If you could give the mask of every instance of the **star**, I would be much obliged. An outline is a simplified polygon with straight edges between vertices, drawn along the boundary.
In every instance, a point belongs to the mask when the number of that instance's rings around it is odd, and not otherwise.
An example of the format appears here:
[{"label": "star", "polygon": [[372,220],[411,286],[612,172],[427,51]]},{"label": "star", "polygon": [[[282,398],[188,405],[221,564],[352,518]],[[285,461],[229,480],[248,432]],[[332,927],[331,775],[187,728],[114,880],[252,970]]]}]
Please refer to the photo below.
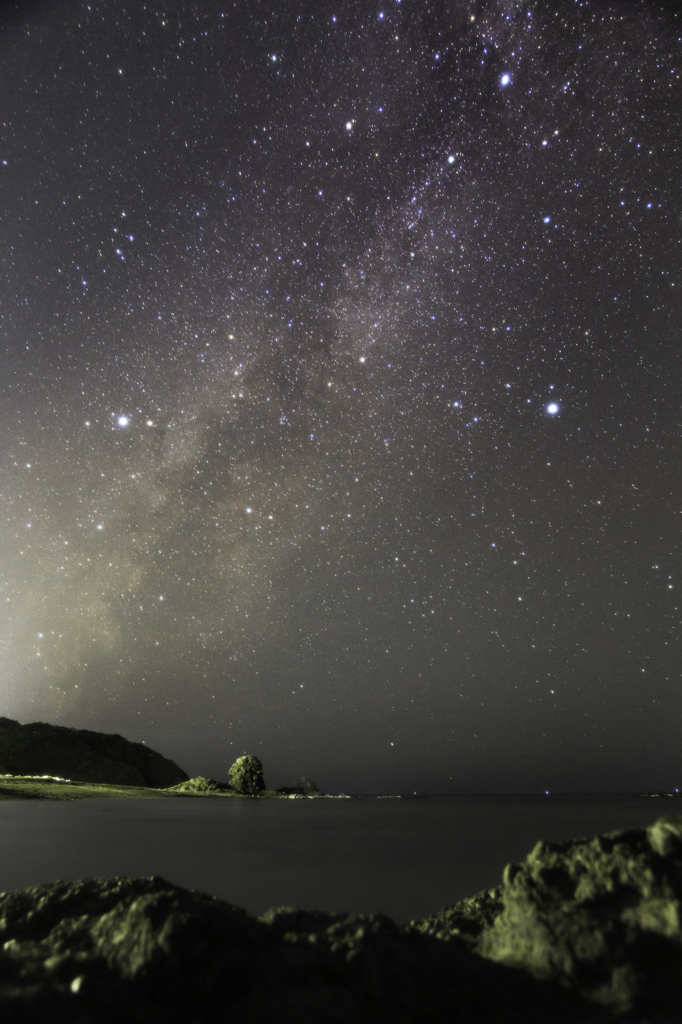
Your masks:
[{"label": "star", "polygon": [[[399,792],[437,788],[444,767],[455,788],[532,790],[672,786],[680,757],[675,729],[677,584],[673,585],[680,489],[674,409],[677,269],[665,240],[675,237],[677,20],[670,5],[609,0],[602,19],[570,0],[547,4],[346,4],[317,10],[300,0],[230,5],[182,2],[168,19],[144,4],[89,2],[55,16],[42,4],[24,4],[26,31],[12,34],[1,98],[0,200],[8,226],[3,262],[3,370],[0,379],[0,587],[3,714],[141,735],[202,773],[223,777],[225,750],[261,745],[266,760],[293,772],[298,751],[314,751],[325,786],[383,787],[382,771]],[[307,682],[305,714],[290,715],[285,697]],[[465,740],[484,718],[489,735],[480,756]],[[394,766],[384,744],[387,721],[400,737]],[[358,741],[367,747],[367,778],[354,777]],[[41,675],[35,673],[35,631],[41,630]]]}]

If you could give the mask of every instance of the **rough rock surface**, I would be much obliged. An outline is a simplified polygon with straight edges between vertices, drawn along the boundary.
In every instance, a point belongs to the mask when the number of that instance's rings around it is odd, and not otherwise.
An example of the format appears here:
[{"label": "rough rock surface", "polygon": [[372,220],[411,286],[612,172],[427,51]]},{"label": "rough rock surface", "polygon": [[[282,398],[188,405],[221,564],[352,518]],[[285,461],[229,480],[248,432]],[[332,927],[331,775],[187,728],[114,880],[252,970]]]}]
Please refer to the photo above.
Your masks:
[{"label": "rough rock surface", "polygon": [[25,775],[49,775],[81,782],[105,783],[156,788],[167,788],[188,779],[188,775],[172,761],[143,744],[129,741],[117,734],[106,734],[37,722],[23,725],[9,718],[0,718],[0,774]]},{"label": "rough rock surface", "polygon": [[457,942],[444,942],[398,926],[385,917],[333,914],[279,908],[256,920],[241,909],[207,895],[186,890],[158,878],[114,878],[45,885],[0,896],[0,1018],[4,1024],[211,1024],[246,1021],[250,1024],[520,1024],[594,1024],[609,1018],[557,987],[477,956]]},{"label": "rough rock surface", "polygon": [[503,885],[403,928],[381,915],[348,915],[278,908],[255,919],[240,909],[208,895],[188,891],[159,878],[120,878],[59,882],[0,895],[0,1019],[6,1024],[227,1024],[232,1021],[266,1024],[601,1024],[680,1024],[682,857],[682,819],[662,819],[650,827],[562,843],[539,843],[523,863],[505,868]]},{"label": "rough rock surface", "polygon": [[236,792],[245,795],[256,795],[265,790],[265,785],[263,774],[262,764],[259,758],[253,755],[244,755],[236,760],[229,770],[229,784]]},{"label": "rough rock surface", "polygon": [[415,925],[422,932],[445,940],[449,936],[464,941],[470,949],[489,959],[525,970],[538,978],[553,980],[594,1003],[635,1020],[682,1021],[682,817],[661,819],[647,829],[620,831],[585,840],[556,843],[539,842],[523,863],[506,866],[502,886],[448,908]]}]

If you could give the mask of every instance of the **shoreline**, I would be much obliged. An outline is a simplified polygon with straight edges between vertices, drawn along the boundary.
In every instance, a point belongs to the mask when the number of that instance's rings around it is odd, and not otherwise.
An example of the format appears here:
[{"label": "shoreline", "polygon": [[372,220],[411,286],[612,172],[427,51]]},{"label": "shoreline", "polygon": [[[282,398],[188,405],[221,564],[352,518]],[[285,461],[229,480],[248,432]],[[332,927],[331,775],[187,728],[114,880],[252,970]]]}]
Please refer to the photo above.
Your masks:
[{"label": "shoreline", "polygon": [[673,792],[636,792],[628,793],[628,795],[633,797],[654,799],[659,798],[681,798],[682,793],[675,791]]},{"label": "shoreline", "polygon": [[[0,775],[0,802],[15,800],[40,800],[67,801],[102,798],[107,799],[128,799],[219,798],[261,800],[266,799],[289,800],[413,800],[451,796],[462,796],[463,794],[375,794],[367,793],[357,794],[295,793],[266,789],[257,794],[245,794],[229,790],[226,785],[218,784],[210,790],[184,788],[187,784],[166,789],[136,786],[127,786],[111,783],[96,783],[65,779],[56,776],[14,775]],[[682,792],[624,792],[610,795],[646,799],[682,799]],[[596,794],[552,794],[556,796],[593,796]],[[509,796],[531,796],[540,794],[509,794]],[[464,794],[471,797],[481,794]]]},{"label": "shoreline", "polygon": [[174,787],[166,789],[136,786],[125,786],[116,784],[84,782],[51,776],[24,776],[0,775],[0,801],[23,799],[36,800],[69,801],[98,798],[119,799],[169,799],[218,798],[258,800],[265,799],[284,800],[359,799],[347,794],[320,794],[284,793],[267,789],[258,794],[244,794],[226,789],[209,791],[191,790]]}]

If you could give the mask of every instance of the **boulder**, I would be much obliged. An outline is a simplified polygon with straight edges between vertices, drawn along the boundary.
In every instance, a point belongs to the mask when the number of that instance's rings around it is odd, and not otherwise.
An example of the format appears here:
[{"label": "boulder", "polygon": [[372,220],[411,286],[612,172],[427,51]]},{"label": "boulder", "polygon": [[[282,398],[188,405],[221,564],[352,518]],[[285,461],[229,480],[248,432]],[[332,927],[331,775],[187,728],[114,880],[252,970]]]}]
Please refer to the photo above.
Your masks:
[{"label": "boulder", "polygon": [[265,790],[265,785],[263,774],[262,764],[259,758],[253,755],[244,755],[236,760],[229,770],[229,784],[235,792],[244,795],[256,796]]},{"label": "boulder", "polygon": [[188,775],[173,762],[144,744],[129,741],[117,734],[107,734],[38,722],[23,725],[9,718],[0,718],[0,774],[21,775],[50,775],[81,782],[104,783],[155,788],[167,788],[188,779]]},{"label": "boulder", "polygon": [[682,817],[661,819],[647,829],[618,831],[590,839],[557,843],[539,842],[523,862],[506,866],[501,886],[448,908],[415,925],[421,932],[439,938],[456,937],[481,956],[525,971],[540,979],[549,980],[618,1015],[664,1021],[681,1020],[679,980],[682,976]]}]

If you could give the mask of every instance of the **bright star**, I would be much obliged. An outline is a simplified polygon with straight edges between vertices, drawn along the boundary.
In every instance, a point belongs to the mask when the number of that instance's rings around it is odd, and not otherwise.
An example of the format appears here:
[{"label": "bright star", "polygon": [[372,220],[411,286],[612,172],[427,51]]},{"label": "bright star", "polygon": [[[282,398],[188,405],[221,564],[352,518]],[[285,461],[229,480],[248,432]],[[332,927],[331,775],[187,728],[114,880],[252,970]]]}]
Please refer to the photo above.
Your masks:
[{"label": "bright star", "polygon": [[500,83],[503,87],[509,85],[511,80],[510,74],[506,73],[501,76],[500,81]]},{"label": "bright star", "polygon": [[557,414],[559,410],[559,405],[553,402],[547,405],[546,410],[548,414],[553,415]]},{"label": "bright star", "polygon": [[118,425],[121,427],[127,427],[130,421],[129,417],[125,415],[120,415],[117,420]]}]

